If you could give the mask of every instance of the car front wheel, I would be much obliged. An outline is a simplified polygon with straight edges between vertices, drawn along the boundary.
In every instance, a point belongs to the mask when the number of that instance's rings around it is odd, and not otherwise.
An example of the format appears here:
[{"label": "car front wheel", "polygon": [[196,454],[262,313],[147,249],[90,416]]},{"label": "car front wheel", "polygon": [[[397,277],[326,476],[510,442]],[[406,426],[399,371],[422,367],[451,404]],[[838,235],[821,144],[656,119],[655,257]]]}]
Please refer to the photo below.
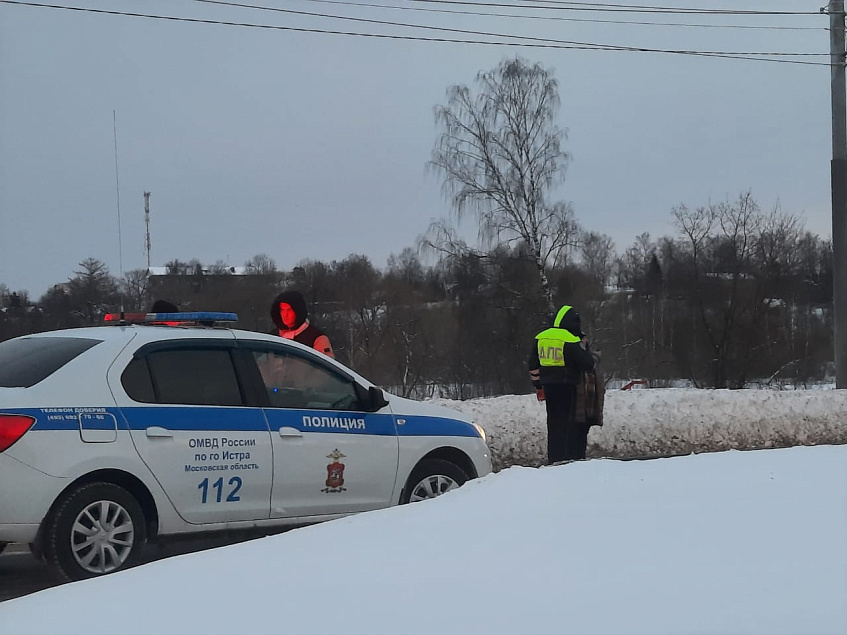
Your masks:
[{"label": "car front wheel", "polygon": [[469,476],[459,467],[453,463],[440,459],[429,459],[420,463],[413,471],[408,480],[403,496],[402,503],[414,502],[434,498],[448,491],[459,487],[469,480]]},{"label": "car front wheel", "polygon": [[144,514],[136,499],[126,490],[114,484],[98,482],[86,484],[68,492],[59,500],[44,529],[44,552],[48,562],[61,574],[72,581],[99,576],[129,567],[137,562],[146,540],[146,534]]}]

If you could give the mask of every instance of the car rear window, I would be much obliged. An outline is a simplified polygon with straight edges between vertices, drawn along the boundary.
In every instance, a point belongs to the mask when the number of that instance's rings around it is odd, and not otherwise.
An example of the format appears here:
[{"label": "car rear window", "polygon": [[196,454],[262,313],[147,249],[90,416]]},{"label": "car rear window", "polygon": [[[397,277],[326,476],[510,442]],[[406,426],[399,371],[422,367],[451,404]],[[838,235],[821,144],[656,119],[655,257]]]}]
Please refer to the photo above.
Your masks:
[{"label": "car rear window", "polygon": [[84,352],[99,344],[103,340],[73,337],[38,337],[34,338],[22,338],[0,342],[0,387],[30,387],[40,382]]}]

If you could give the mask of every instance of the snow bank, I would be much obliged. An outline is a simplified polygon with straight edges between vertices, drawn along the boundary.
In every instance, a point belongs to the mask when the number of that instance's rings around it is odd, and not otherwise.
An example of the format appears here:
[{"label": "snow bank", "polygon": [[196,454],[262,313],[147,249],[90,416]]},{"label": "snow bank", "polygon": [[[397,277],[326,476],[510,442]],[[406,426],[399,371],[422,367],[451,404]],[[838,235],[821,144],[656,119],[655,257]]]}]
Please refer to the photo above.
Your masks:
[{"label": "snow bank", "polygon": [[[706,390],[669,388],[660,389],[609,390],[606,396],[605,425],[590,431],[588,456],[625,458],[710,452],[734,449],[762,449],[802,445],[847,444],[847,391],[825,390],[785,391],[759,390]],[[469,414],[486,430],[496,469],[517,465],[540,465],[546,458],[546,415],[544,404],[537,402],[533,395],[513,395],[465,401],[438,399],[432,401]]]},{"label": "snow bank", "polygon": [[600,460],[536,469],[516,467],[474,481],[437,499],[366,513],[275,536],[160,561],[104,577],[65,585],[0,604],[0,631],[5,635],[284,635],[454,635],[460,633],[494,635],[842,635],[847,632],[847,467],[847,447],[821,447],[751,452],[728,452],[640,462]]}]

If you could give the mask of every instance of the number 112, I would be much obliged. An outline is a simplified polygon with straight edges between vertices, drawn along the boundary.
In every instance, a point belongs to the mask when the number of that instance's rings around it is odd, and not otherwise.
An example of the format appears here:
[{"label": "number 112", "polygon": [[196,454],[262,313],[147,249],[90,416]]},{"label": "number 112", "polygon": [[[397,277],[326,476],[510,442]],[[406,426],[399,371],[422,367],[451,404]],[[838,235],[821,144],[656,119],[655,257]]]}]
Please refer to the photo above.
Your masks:
[{"label": "number 112", "polygon": [[[228,482],[228,486],[234,486],[226,498],[224,502],[234,502],[241,501],[238,492],[243,484],[241,477],[231,477]],[[217,490],[215,498],[215,502],[219,503],[222,501],[223,489],[223,477],[219,477],[210,487]],[[208,503],[209,483],[209,479],[205,478],[197,487],[202,490],[202,504]]]}]

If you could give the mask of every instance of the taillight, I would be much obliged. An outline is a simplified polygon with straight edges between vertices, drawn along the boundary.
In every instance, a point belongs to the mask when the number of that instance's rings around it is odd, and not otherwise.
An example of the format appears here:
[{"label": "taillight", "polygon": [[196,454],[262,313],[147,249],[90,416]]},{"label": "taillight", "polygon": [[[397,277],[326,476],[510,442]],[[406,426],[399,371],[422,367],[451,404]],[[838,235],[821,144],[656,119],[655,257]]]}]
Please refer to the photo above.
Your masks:
[{"label": "taillight", "polygon": [[0,452],[4,451],[10,447],[20,439],[30,428],[35,423],[35,418],[23,415],[16,415],[0,414]]}]

